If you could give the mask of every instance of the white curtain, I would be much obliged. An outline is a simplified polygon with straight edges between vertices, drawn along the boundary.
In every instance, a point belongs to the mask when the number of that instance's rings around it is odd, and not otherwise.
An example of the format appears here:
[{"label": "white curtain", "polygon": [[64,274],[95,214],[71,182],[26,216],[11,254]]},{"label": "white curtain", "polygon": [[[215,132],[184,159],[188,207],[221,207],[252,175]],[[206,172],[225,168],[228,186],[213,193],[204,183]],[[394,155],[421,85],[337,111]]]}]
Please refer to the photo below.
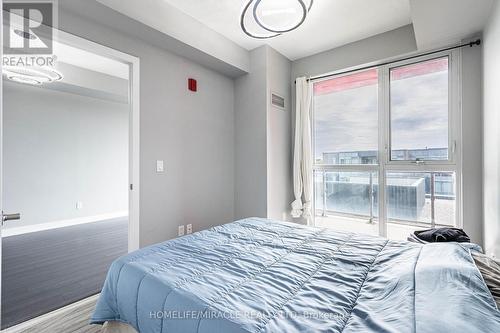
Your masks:
[{"label": "white curtain", "polygon": [[293,173],[295,201],[292,204],[292,217],[297,218],[304,217],[310,223],[312,215],[313,176],[312,163],[311,115],[313,91],[311,83],[304,77],[296,79],[296,109],[295,132],[294,155]]}]

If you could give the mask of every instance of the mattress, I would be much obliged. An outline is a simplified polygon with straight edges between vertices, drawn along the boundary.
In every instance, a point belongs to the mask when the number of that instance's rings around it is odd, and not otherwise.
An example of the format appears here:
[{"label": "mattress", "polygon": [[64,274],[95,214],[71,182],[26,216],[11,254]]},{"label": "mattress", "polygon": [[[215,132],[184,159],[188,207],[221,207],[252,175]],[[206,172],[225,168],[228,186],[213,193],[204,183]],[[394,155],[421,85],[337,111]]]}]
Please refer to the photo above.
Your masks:
[{"label": "mattress", "polygon": [[341,232],[264,219],[251,218],[224,225],[142,249],[116,260],[111,267],[91,321],[100,324],[110,320],[125,323],[142,333],[180,332],[184,333],[319,332],[500,332],[500,314],[492,297],[467,248],[455,243],[425,245]]},{"label": "mattress", "polygon": [[131,326],[127,324],[120,322],[113,321],[109,321],[105,323],[104,322],[102,329],[101,328],[101,333],[137,333],[137,331]]}]

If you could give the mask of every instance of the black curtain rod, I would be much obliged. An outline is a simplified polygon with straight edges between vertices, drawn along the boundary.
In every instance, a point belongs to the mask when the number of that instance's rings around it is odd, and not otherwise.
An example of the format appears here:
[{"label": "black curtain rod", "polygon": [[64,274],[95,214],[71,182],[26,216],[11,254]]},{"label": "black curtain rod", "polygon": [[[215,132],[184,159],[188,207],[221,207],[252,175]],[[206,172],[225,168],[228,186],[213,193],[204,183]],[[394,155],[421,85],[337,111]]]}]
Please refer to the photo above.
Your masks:
[{"label": "black curtain rod", "polygon": [[469,43],[458,45],[430,52],[404,58],[386,62],[380,64],[368,66],[363,67],[336,73],[323,75],[312,77],[307,79],[307,81],[316,80],[330,77],[340,75],[351,73],[373,68],[375,67],[387,65],[399,62],[418,58],[435,54],[442,52],[460,48],[467,47],[472,47],[481,45],[481,38],[476,40]]}]

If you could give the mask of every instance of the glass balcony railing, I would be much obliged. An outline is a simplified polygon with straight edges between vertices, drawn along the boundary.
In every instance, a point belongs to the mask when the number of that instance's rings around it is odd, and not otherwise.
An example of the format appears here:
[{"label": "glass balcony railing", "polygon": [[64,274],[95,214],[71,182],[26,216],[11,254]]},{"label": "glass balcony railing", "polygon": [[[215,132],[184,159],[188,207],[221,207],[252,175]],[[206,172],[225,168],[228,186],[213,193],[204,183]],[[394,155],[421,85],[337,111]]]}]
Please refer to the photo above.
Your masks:
[{"label": "glass balcony railing", "polygon": [[[386,206],[388,223],[404,224],[422,227],[451,226],[455,225],[455,213],[456,195],[455,174],[448,172],[428,172],[424,173],[404,172],[391,172],[386,174]],[[332,216],[356,218],[367,223],[375,223],[379,215],[379,181],[377,172],[336,172],[325,170],[315,171],[315,205],[317,216],[324,217]]]}]

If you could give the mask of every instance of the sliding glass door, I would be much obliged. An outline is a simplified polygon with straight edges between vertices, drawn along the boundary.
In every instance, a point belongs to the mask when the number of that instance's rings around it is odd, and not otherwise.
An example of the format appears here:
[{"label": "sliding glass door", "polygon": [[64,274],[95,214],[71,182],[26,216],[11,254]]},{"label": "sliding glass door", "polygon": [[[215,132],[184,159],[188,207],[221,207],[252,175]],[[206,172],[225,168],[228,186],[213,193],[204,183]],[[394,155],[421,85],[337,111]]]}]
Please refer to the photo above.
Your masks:
[{"label": "sliding glass door", "polygon": [[315,225],[329,227],[340,230],[385,236],[396,239],[404,239],[414,230],[442,226],[460,226],[460,169],[458,87],[457,65],[459,53],[448,52],[429,57],[335,76],[314,83],[313,131],[314,135]]}]

